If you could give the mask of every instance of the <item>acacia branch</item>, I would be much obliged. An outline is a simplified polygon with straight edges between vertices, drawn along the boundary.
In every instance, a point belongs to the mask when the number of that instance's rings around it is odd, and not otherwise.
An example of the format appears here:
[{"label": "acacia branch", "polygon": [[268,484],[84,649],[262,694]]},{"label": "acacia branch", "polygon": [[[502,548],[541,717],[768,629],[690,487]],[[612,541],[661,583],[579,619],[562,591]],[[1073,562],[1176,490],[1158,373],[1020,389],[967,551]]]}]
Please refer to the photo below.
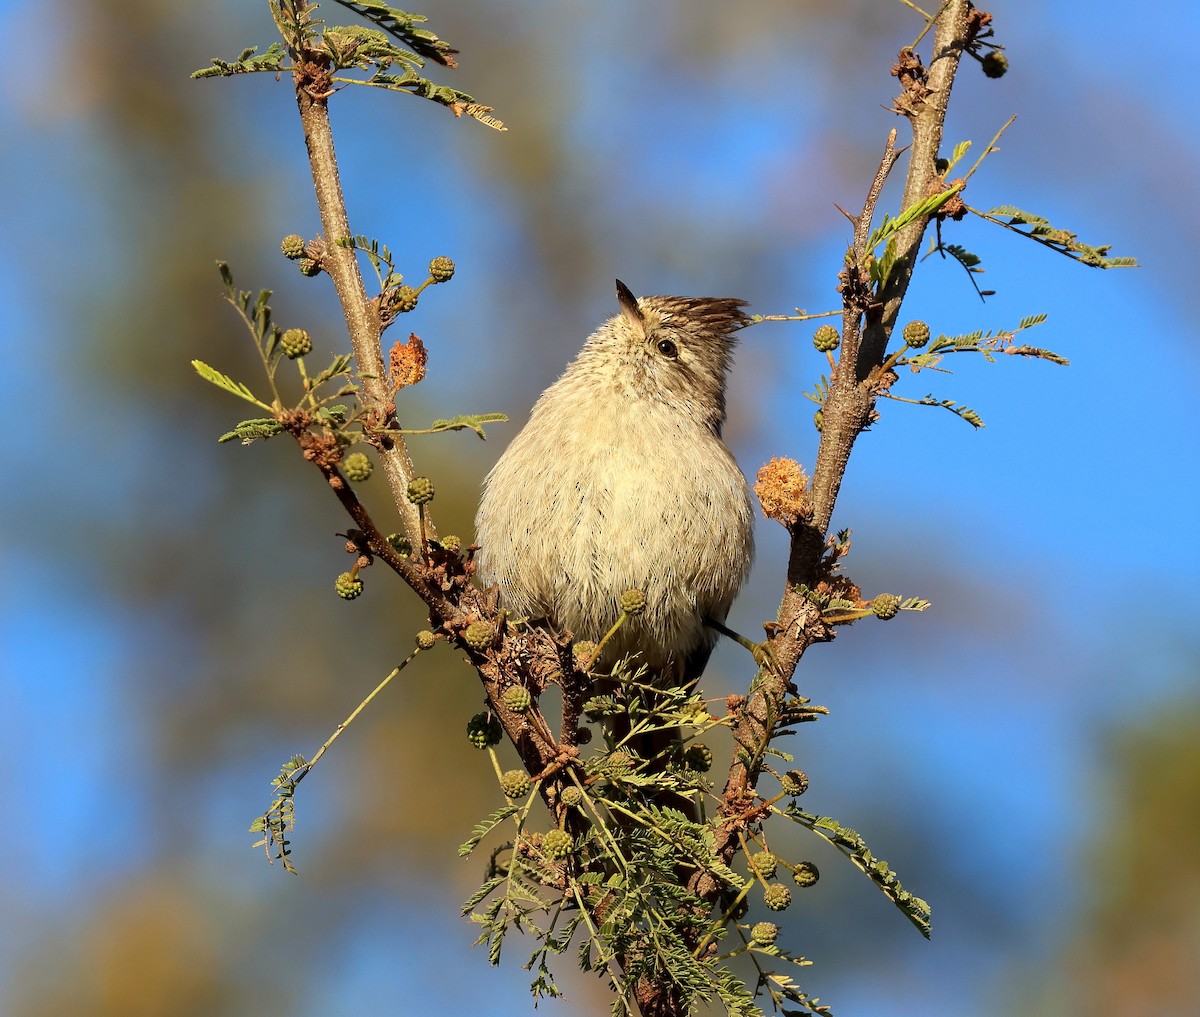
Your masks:
[{"label": "acacia branch", "polygon": [[[412,559],[399,555],[385,538],[334,464],[321,454],[309,455],[366,539],[367,549],[397,572],[429,608],[431,621],[466,651],[482,682],[490,709],[501,724],[531,775],[546,772],[561,764],[564,749],[554,743],[539,712],[516,713],[504,707],[500,694],[526,671],[555,672],[560,664],[556,655],[525,634],[499,631],[494,645],[482,650],[467,647],[463,638],[464,629],[474,620],[498,621],[494,598],[467,582],[473,572],[468,559],[460,569],[450,569],[425,555],[420,510],[407,497],[408,485],[416,474],[395,418],[395,408],[387,388],[381,345],[382,327],[376,303],[368,299],[354,246],[340,180],[327,101],[334,90],[326,54],[306,49],[302,32],[287,33],[295,64],[293,80],[325,241],[320,265],[332,278],[344,315],[361,384],[360,399],[371,427],[394,501],[415,554]],[[291,11],[299,26],[311,5],[305,0],[292,0]],[[543,786],[543,796],[553,808],[557,792],[550,782]],[[426,513],[424,536],[432,536],[432,522]],[[303,446],[308,439],[296,433]]]},{"label": "acacia branch", "polygon": [[317,203],[326,242],[321,264],[333,281],[344,315],[362,386],[360,398],[369,418],[380,426],[393,428],[377,441],[381,462],[406,535],[416,549],[422,546],[419,513],[405,493],[415,473],[404,439],[394,427],[395,408],[387,391],[381,345],[382,330],[378,310],[368,298],[354,247],[343,245],[352,238],[339,175],[328,108],[330,81],[327,58],[317,53],[296,53],[297,68],[293,73],[295,91],[312,174]]},{"label": "acacia branch", "polygon": [[[734,708],[734,739],[738,748],[726,781],[720,813],[722,823],[715,849],[727,862],[735,853],[741,828],[751,823],[762,754],[792,687],[791,678],[804,651],[814,643],[833,639],[833,631],[806,593],[828,579],[832,559],[827,553],[827,536],[837,497],[854,443],[875,415],[875,403],[887,380],[882,367],[888,341],[906,293],[929,216],[919,218],[895,235],[895,264],[881,288],[871,286],[868,239],[883,185],[899,157],[893,130],[859,216],[853,216],[854,236],[839,287],[843,300],[843,335],[840,353],[821,412],[821,436],[811,487],[812,519],[793,525],[786,588],[772,633],[773,667],[760,673],[752,692]],[[904,88],[895,108],[911,121],[913,132],[901,209],[908,208],[946,186],[935,168],[946,112],[960,56],[969,43],[969,0],[947,0],[935,16],[933,56],[927,75],[917,60],[913,75],[899,75]],[[901,52],[900,70],[913,55],[909,50]]]}]

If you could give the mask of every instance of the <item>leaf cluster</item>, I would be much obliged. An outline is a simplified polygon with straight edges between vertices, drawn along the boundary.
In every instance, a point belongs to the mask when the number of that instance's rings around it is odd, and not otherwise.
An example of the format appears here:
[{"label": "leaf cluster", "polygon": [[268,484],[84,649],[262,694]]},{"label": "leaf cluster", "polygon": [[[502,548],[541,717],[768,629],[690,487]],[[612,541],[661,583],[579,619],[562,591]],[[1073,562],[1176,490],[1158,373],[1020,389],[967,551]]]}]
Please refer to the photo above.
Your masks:
[{"label": "leaf cluster", "polygon": [[[195,370],[206,381],[270,414],[243,420],[219,437],[218,442],[240,441],[243,445],[272,437],[306,422],[344,448],[363,442],[372,444],[385,434],[431,434],[468,429],[486,439],[485,424],[509,419],[502,413],[463,414],[447,419],[437,419],[426,427],[404,428],[374,424],[358,400],[359,386],[354,376],[353,358],[348,354],[336,354],[327,366],[313,376],[308,373],[303,356],[294,360],[301,387],[300,398],[285,398],[277,375],[282,365],[290,362],[283,353],[283,329],[273,321],[269,289],[256,293],[237,288],[228,264],[221,262],[217,265],[225,288],[225,298],[243,322],[259,353],[269,388],[269,396],[260,398],[249,386],[198,360],[191,361]],[[390,267],[390,251],[373,244],[380,265],[386,256]]]},{"label": "leaf cluster", "polygon": [[[328,25],[314,17],[315,5],[287,0],[271,0],[271,11],[284,43],[274,42],[260,55],[257,47],[247,47],[234,60],[212,59],[210,66],[194,71],[193,78],[224,77],[250,73],[294,73],[304,78],[314,64],[328,68],[330,89],[352,84],[410,93],[448,108],[457,117],[465,115],[496,130],[506,130],[504,124],[492,115],[492,107],[481,104],[464,91],[432,81],[421,73],[427,59],[448,68],[456,68],[455,49],[423,25],[427,20],[423,15],[406,12],[377,0],[334,0],[338,4],[363,18],[368,25]],[[364,77],[344,72],[364,72]]]},{"label": "leaf cluster", "polygon": [[280,774],[270,782],[276,790],[275,797],[264,814],[253,821],[248,829],[253,833],[262,833],[262,838],[254,843],[253,847],[263,847],[269,861],[279,860],[287,872],[296,875],[296,870],[289,857],[291,850],[288,835],[294,828],[295,818],[294,794],[298,784],[308,772],[309,766],[303,755],[295,755],[282,766]]},{"label": "leaf cluster", "polygon": [[[573,950],[580,967],[607,980],[616,992],[612,1014],[632,1014],[635,989],[643,979],[665,987],[689,1009],[717,1001],[731,1014],[759,1015],[758,995],[768,996],[776,1008],[798,1005],[811,1014],[824,1010],[797,985],[791,972],[810,963],[775,944],[754,941],[749,911],[773,880],[756,869],[748,848],[737,868],[723,863],[715,850],[716,822],[704,817],[718,799],[707,772],[712,755],[699,739],[730,721],[716,716],[691,687],[671,684],[626,660],[603,678],[583,704],[583,714],[599,727],[602,743],[553,780],[574,789],[579,804],[562,810],[555,829],[569,833],[572,847],[564,858],[546,852],[547,834],[538,832],[533,810],[542,789],[536,782],[523,801],[506,803],[479,822],[459,851],[468,856],[505,826],[509,837],[490,852],[480,888],[463,904],[463,913],[481,927],[478,942],[487,948],[490,963],[497,964],[512,933],[524,933],[536,942],[526,966],[533,974],[531,990],[536,1000],[560,994],[550,966],[554,958]],[[782,705],[771,725],[776,737],[826,711],[799,697]],[[762,816],[789,813],[775,804],[779,799],[758,801]],[[791,756],[773,747],[764,753],[790,763]],[[794,872],[802,866],[779,860],[777,864]],[[870,855],[862,844],[857,856]]]}]

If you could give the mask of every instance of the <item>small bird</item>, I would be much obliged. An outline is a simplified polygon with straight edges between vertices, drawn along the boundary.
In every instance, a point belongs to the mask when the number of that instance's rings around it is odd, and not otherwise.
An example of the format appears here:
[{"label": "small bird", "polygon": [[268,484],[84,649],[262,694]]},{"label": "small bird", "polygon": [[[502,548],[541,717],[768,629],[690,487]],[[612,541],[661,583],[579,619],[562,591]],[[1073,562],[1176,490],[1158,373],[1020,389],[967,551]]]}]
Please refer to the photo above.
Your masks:
[{"label": "small bird", "polygon": [[643,613],[627,618],[603,652],[602,666],[635,652],[654,670],[691,681],[700,675],[716,636],[705,620],[723,621],[750,568],[753,552],[752,509],[746,481],[720,435],[725,418],[725,385],[738,330],[750,321],[739,299],[649,296],[639,299],[617,279],[618,314],[599,327],[561,377],[542,394],[526,424],[488,475],[476,519],[478,575],[485,584],[498,583],[501,605],[514,615],[545,619],[580,640],[599,641],[621,615],[619,599],[626,590],[640,589],[647,599]]}]

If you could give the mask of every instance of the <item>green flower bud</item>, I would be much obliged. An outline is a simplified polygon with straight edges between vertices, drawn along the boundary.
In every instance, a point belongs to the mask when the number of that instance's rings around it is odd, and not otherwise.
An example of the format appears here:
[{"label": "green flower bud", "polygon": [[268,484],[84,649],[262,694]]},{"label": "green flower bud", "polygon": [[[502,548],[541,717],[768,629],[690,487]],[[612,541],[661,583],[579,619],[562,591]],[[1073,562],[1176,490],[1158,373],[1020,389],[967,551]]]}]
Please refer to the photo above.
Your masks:
[{"label": "green flower bud", "polygon": [[297,264],[301,274],[307,277],[313,277],[317,275],[321,272],[321,263],[311,258],[305,257],[298,260]]},{"label": "green flower bud", "polygon": [[499,722],[486,711],[472,716],[468,722],[467,727],[468,739],[476,748],[484,749],[499,743],[503,734],[503,730]]},{"label": "green flower bud", "polygon": [[406,557],[410,555],[412,551],[412,546],[410,541],[405,535],[398,533],[392,533],[387,536],[387,540],[390,546],[400,555]]},{"label": "green flower bud", "polygon": [[462,542],[460,537],[453,535],[447,535],[438,540],[444,550],[456,553],[460,552],[462,547]]},{"label": "green flower bud", "polygon": [[641,590],[635,589],[630,589],[623,593],[620,598],[619,603],[621,610],[628,615],[640,615],[645,610],[646,602],[645,594]]},{"label": "green flower bud", "polygon": [[280,341],[280,348],[286,357],[293,360],[306,355],[312,351],[313,345],[310,335],[304,329],[292,328],[283,332]]},{"label": "green flower bud", "polygon": [[929,342],[931,332],[927,323],[920,320],[915,320],[906,324],[902,331],[902,336],[909,348],[918,349],[922,348]]},{"label": "green flower bud", "polygon": [[515,713],[524,713],[531,707],[532,699],[529,690],[522,686],[514,685],[506,689],[502,694],[501,699],[505,707]]},{"label": "green flower bud", "polygon": [[282,239],[280,246],[282,254],[290,260],[297,260],[305,256],[306,245],[304,240],[301,236],[294,234],[289,234]]},{"label": "green flower bud", "polygon": [[429,266],[429,274],[435,283],[441,283],[449,280],[453,277],[455,270],[455,263],[448,257],[444,256],[440,256],[432,259]]},{"label": "green flower bud", "polygon": [[993,50],[986,54],[981,60],[982,68],[986,76],[993,79],[1002,77],[1008,71],[1008,58],[1004,53]]},{"label": "green flower bud", "polygon": [[772,852],[763,850],[756,853],[751,858],[752,868],[762,879],[767,880],[771,879],[776,875],[778,860]]},{"label": "green flower bud", "polygon": [[796,867],[793,877],[796,884],[801,887],[808,887],[813,885],[819,880],[819,871],[813,862],[802,862]]},{"label": "green flower bud", "polygon": [[514,769],[504,772],[500,779],[501,788],[506,797],[510,799],[520,799],[529,794],[532,785],[529,776],[524,770]]},{"label": "green flower bud", "polygon": [[417,647],[421,650],[427,650],[432,649],[436,642],[436,638],[433,632],[429,630],[423,630],[417,633],[416,640]]},{"label": "green flower bud", "polygon": [[823,428],[823,410],[818,409],[814,415],[813,419],[815,428],[818,432],[822,432]]},{"label": "green flower bud", "polygon": [[563,830],[556,829],[547,832],[542,839],[542,849],[548,859],[555,860],[562,860],[570,855],[574,846],[572,836]]},{"label": "green flower bud", "polygon": [[577,808],[583,801],[585,796],[582,790],[578,787],[574,785],[569,785],[562,790],[560,801],[566,806],[570,808]]},{"label": "green flower bud", "polygon": [[791,892],[787,886],[781,883],[775,883],[766,888],[763,899],[766,907],[773,911],[784,911],[791,905]]},{"label": "green flower bud", "polygon": [[809,778],[803,771],[794,769],[786,772],[781,778],[781,787],[785,795],[794,796],[803,795],[809,786]]},{"label": "green flower bud", "polygon": [[875,616],[883,620],[888,620],[895,617],[899,610],[900,604],[900,598],[892,594],[880,594],[875,597],[871,603],[871,609]]},{"label": "green flower bud", "polygon": [[407,488],[407,497],[412,504],[422,505],[434,500],[434,485],[428,477],[416,477],[409,484]]},{"label": "green flower bud", "polygon": [[815,331],[813,338],[813,342],[816,349],[821,352],[830,353],[837,349],[840,344],[840,336],[835,326],[826,323],[819,326]]},{"label": "green flower bud", "polygon": [[348,480],[355,483],[366,481],[371,475],[373,468],[371,461],[364,453],[358,452],[349,455],[343,462],[342,471]]},{"label": "green flower bud", "polygon": [[495,634],[495,627],[491,622],[480,620],[472,623],[465,630],[463,638],[468,647],[477,651],[482,651],[488,648],[494,640]]},{"label": "green flower bud", "polygon": [[713,760],[712,750],[705,744],[694,742],[689,745],[684,754],[684,762],[686,766],[693,770],[703,773],[708,772],[711,768]]},{"label": "green flower bud", "polygon": [[597,646],[595,642],[584,640],[574,642],[573,649],[573,657],[574,663],[577,668],[582,669],[589,662],[596,652]]},{"label": "green flower bud", "polygon": [[349,572],[339,574],[335,583],[335,589],[339,597],[346,600],[354,600],[362,594],[364,587],[364,582]]},{"label": "green flower bud", "polygon": [[774,922],[763,921],[755,924],[752,928],[751,933],[751,937],[754,942],[764,945],[771,945],[777,940],[779,933],[779,928]]},{"label": "green flower bud", "polygon": [[392,292],[390,300],[392,307],[399,312],[409,312],[417,306],[418,300],[418,292],[411,286],[401,285]]},{"label": "green flower bud", "polygon": [[626,751],[619,749],[612,752],[605,761],[604,769],[608,772],[622,773],[631,769],[633,765],[633,757]]}]

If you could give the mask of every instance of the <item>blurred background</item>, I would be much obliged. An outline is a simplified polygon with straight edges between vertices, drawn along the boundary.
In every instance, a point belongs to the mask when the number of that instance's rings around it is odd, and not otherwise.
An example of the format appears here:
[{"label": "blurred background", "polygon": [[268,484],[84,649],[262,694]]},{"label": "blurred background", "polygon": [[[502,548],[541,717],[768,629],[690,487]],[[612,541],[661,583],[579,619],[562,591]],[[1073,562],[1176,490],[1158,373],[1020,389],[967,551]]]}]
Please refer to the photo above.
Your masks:
[{"label": "blurred background", "polygon": [[[472,673],[451,651],[423,656],[339,742],[297,794],[296,879],[266,864],[247,831],[284,759],[312,751],[410,646],[423,618],[405,589],[375,569],[353,605],[333,595],[346,519],[289,444],[216,445],[246,409],[193,374],[193,356],[255,384],[254,351],[220,296],[215,260],[228,260],[243,288],[272,288],[277,321],[310,329],[320,358],[347,347],[328,279],[305,280],[277,252],[281,235],[319,230],[291,88],[266,76],[189,82],[191,70],[273,37],[265,3],[52,0],[35,6],[2,0],[10,47],[0,71],[6,230],[0,332],[15,432],[3,510],[0,901],[0,1011],[11,1015],[502,1014],[531,1012],[523,942],[491,970],[457,910],[482,873],[454,849],[499,797],[488,761],[462,737],[480,698]],[[946,137],[983,146],[1012,112],[1020,116],[966,194],[977,208],[1011,202],[1142,262],[1141,269],[1100,272],[968,221],[945,235],[983,257],[993,297],[981,304],[959,266],[931,257],[904,312],[946,333],[1011,326],[1027,313],[1051,316],[1030,338],[1073,364],[952,362],[955,374],[902,379],[899,394],[957,399],[983,414],[982,432],[941,410],[890,403],[855,451],[834,523],[856,534],[848,571],[867,591],[928,597],[929,612],[851,628],[805,657],[798,683],[832,712],[791,746],[813,782],[805,806],[856,827],[934,909],[934,938],[927,944],[861,875],[812,838],[794,843],[824,874],[786,916],[788,941],[815,962],[801,981],[840,1015],[1193,1014],[1200,1011],[1200,721],[1194,396],[1200,359],[1191,301],[1200,166],[1190,40],[1120,3],[994,6],[1012,70],[997,82],[964,61]],[[493,106],[512,130],[500,135],[424,101],[361,89],[339,94],[332,107],[353,228],[389,242],[410,278],[447,253],[459,269],[396,328],[418,332],[430,350],[430,375],[400,409],[407,422],[498,409],[513,417],[481,442],[468,432],[413,439],[413,459],[437,482],[440,531],[469,535],[478,485],[537,397],[614,305],[615,275],[639,292],[745,296],[760,313],[829,309],[849,226],[833,206],[859,207],[890,127],[891,61],[921,23],[899,0],[754,4],[426,0],[430,26],[462,51],[460,71],[433,73]],[[745,333],[732,384],[728,436],[747,475],[776,453],[811,465],[817,444],[805,391],[823,370],[807,324],[764,324]],[[755,573],[731,620],[749,634],[774,613],[784,572],[785,532],[763,525]],[[570,976],[570,957],[559,968],[572,1001],[547,1012],[603,1012],[599,984]],[[708,676],[715,695],[746,683],[746,659],[722,650]],[[387,528],[384,483],[367,487]]]}]

